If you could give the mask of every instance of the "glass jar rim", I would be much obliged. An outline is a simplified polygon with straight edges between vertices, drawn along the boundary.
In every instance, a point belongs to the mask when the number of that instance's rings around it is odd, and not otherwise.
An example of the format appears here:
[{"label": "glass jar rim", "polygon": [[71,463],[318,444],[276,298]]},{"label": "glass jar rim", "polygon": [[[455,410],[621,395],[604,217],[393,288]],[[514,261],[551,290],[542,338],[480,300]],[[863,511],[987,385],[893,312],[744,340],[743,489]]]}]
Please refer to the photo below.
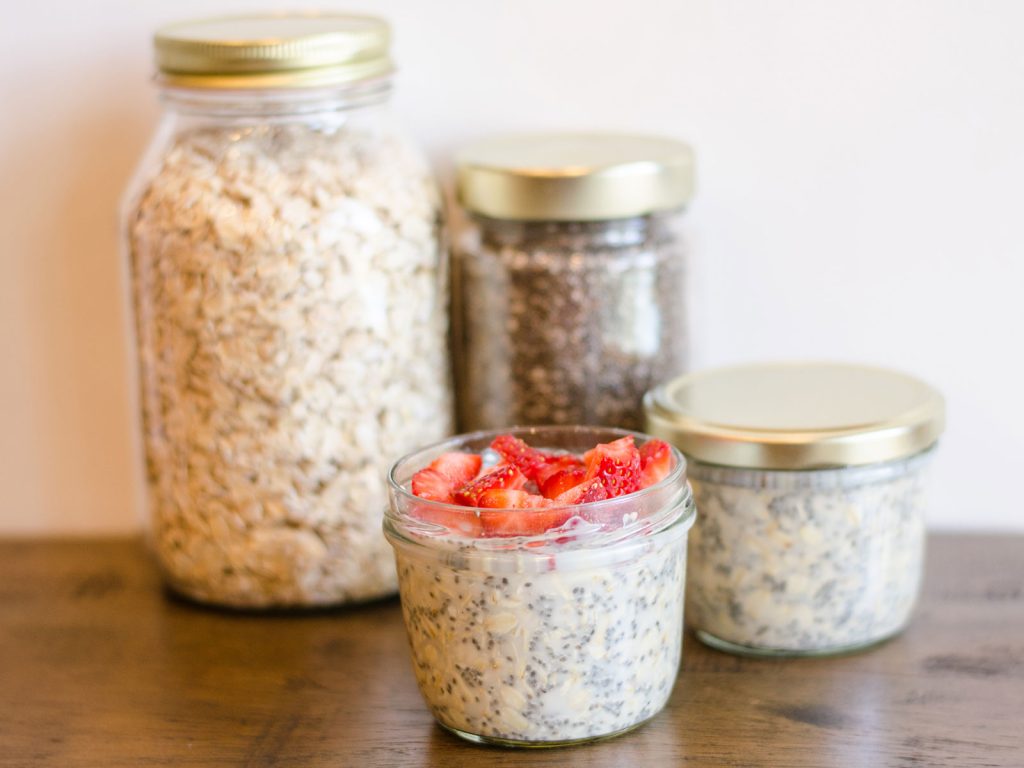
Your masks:
[{"label": "glass jar rim", "polygon": [[188,86],[158,77],[154,81],[159,91],[159,98],[168,109],[185,114],[233,117],[244,117],[305,115],[326,112],[340,112],[387,103],[392,87],[390,76],[365,81],[285,88],[241,87],[218,89]]},{"label": "glass jar rim", "polygon": [[687,461],[693,481],[753,488],[793,489],[802,488],[830,489],[834,488],[849,489],[880,482],[887,482],[914,472],[928,465],[934,458],[939,446],[935,443],[919,452],[908,456],[868,464],[799,469],[767,469],[755,467],[743,467],[711,463],[690,456]]},{"label": "glass jar rim", "polygon": [[[643,433],[619,428],[577,425],[551,425],[483,430],[457,435],[408,453],[393,463],[387,474],[391,500],[384,514],[384,529],[389,538],[398,537],[404,542],[428,549],[446,549],[472,542],[474,549],[491,556],[504,554],[512,556],[533,555],[548,557],[553,551],[606,549],[635,542],[640,543],[680,523],[689,529],[696,517],[691,490],[687,481],[687,459],[675,446],[669,446],[674,460],[673,468],[665,478],[647,488],[622,496],[586,504],[588,511],[607,514],[618,507],[634,509],[661,500],[651,512],[612,530],[585,521],[576,513],[563,525],[536,535],[500,537],[468,537],[444,528],[441,524],[426,522],[396,510],[397,502],[421,505],[440,512],[455,515],[481,512],[478,508],[427,500],[415,495],[406,486],[412,472],[430,464],[426,458],[475,442],[489,444],[497,435],[508,434],[520,437],[563,431],[581,435],[590,434],[620,437],[632,436],[646,441],[654,438]],[[552,510],[578,510],[585,505],[572,504],[545,508]],[[495,512],[524,511],[494,508]],[[409,477],[401,481],[399,476],[404,470]]]}]

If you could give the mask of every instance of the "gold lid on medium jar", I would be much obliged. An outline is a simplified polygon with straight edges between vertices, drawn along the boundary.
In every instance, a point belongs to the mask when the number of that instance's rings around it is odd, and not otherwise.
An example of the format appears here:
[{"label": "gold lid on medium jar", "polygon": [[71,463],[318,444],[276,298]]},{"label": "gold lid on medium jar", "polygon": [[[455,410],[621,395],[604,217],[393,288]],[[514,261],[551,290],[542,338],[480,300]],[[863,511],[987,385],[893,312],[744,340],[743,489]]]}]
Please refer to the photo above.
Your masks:
[{"label": "gold lid on medium jar", "polygon": [[497,219],[545,221],[589,221],[629,217],[682,207],[692,199],[694,184],[693,150],[682,142],[664,138],[614,134],[544,134],[497,137],[469,145],[456,155],[458,197],[463,206],[474,213]]},{"label": "gold lid on medium jar", "polygon": [[647,393],[644,401],[648,432],[674,443],[684,454],[704,463],[743,468],[786,470],[806,470],[870,464],[909,457],[935,444],[944,428],[944,399],[935,389],[920,380],[892,370],[855,365],[818,362],[744,365],[710,370],[681,377]]},{"label": "gold lid on medium jar", "polygon": [[254,14],[175,23],[161,28],[154,37],[156,63],[164,82],[169,85],[198,88],[280,88],[324,86],[365,80],[389,74],[393,68],[389,55],[390,31],[386,22],[375,17],[325,13],[289,13],[285,14]]}]

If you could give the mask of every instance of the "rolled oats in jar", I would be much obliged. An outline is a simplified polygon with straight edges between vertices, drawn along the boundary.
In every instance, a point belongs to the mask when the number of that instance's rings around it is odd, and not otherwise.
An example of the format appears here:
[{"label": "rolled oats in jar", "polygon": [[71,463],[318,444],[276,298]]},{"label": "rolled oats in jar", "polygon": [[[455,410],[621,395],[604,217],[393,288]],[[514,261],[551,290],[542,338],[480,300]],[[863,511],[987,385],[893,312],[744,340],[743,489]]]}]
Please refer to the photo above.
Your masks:
[{"label": "rolled oats in jar", "polygon": [[648,432],[675,443],[686,455],[700,517],[690,537],[687,615],[698,636],[710,645],[732,652],[771,655],[815,655],[845,652],[869,646],[901,631],[908,623],[919,592],[925,544],[926,472],[945,421],[942,395],[920,380],[891,370],[831,363],[752,364],[708,371],[679,378],[651,392],[645,400]]},{"label": "rolled oats in jar", "polygon": [[391,123],[386,110],[391,74],[387,24],[375,18],[327,14],[237,17],[168,26],[155,39],[163,113],[160,128],[126,197],[123,226],[134,304],[153,545],[171,587],[195,599],[233,606],[301,606],[344,603],[392,593],[397,586],[393,562],[379,529],[387,500],[385,476],[389,463],[410,448],[450,434],[451,410],[446,344],[447,276],[439,241],[439,196],[425,160]]},{"label": "rolled oats in jar", "polygon": [[689,146],[669,139],[608,134],[554,134],[496,138],[468,146],[457,155],[458,197],[472,219],[453,260],[453,314],[459,417],[461,429],[497,428],[513,424],[605,424],[639,430],[643,423],[642,396],[653,385],[685,371],[687,361],[686,256],[680,229],[681,215],[693,192],[693,160]]}]

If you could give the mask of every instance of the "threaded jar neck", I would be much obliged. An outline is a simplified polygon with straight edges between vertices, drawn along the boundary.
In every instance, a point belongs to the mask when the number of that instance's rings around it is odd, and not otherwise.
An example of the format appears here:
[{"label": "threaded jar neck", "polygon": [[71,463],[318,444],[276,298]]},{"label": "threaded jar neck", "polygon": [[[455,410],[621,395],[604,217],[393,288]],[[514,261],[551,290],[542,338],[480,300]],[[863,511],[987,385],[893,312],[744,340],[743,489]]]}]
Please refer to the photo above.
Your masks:
[{"label": "threaded jar neck", "polygon": [[522,221],[495,219],[478,215],[471,216],[479,226],[481,239],[489,245],[496,247],[519,247],[529,249],[547,246],[556,241],[562,246],[582,250],[633,246],[653,239],[671,236],[669,222],[676,212],[662,212],[635,217],[595,221]]},{"label": "threaded jar neck", "polygon": [[232,89],[188,88],[159,83],[161,101],[168,111],[199,118],[206,117],[225,120],[250,118],[273,119],[303,118],[313,115],[345,112],[386,104],[391,93],[391,77],[381,77],[374,80],[316,88]]}]

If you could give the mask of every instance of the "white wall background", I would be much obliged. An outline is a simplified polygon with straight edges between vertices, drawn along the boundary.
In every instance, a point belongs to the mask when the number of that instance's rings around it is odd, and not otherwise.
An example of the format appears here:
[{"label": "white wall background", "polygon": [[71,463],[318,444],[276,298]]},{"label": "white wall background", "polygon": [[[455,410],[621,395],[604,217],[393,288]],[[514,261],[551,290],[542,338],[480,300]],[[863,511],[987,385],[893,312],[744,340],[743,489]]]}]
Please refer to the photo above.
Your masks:
[{"label": "white wall background", "polygon": [[[692,141],[699,161],[699,197],[688,218],[695,251],[692,291],[696,365],[753,359],[820,356],[898,366],[936,383],[948,397],[949,424],[934,483],[933,527],[1024,529],[1020,486],[1024,457],[1024,4],[1018,0],[800,0],[771,2],[634,0],[618,3],[530,0],[361,0],[348,8],[387,16],[395,25],[399,75],[396,107],[445,172],[450,151],[465,140],[505,130],[605,128],[663,133]],[[131,530],[138,525],[133,429],[116,236],[117,199],[158,115],[150,82],[150,33],[161,22],[228,11],[294,6],[286,0],[163,0],[150,2],[53,0],[7,8],[0,38],[0,532],[102,532]]]}]

